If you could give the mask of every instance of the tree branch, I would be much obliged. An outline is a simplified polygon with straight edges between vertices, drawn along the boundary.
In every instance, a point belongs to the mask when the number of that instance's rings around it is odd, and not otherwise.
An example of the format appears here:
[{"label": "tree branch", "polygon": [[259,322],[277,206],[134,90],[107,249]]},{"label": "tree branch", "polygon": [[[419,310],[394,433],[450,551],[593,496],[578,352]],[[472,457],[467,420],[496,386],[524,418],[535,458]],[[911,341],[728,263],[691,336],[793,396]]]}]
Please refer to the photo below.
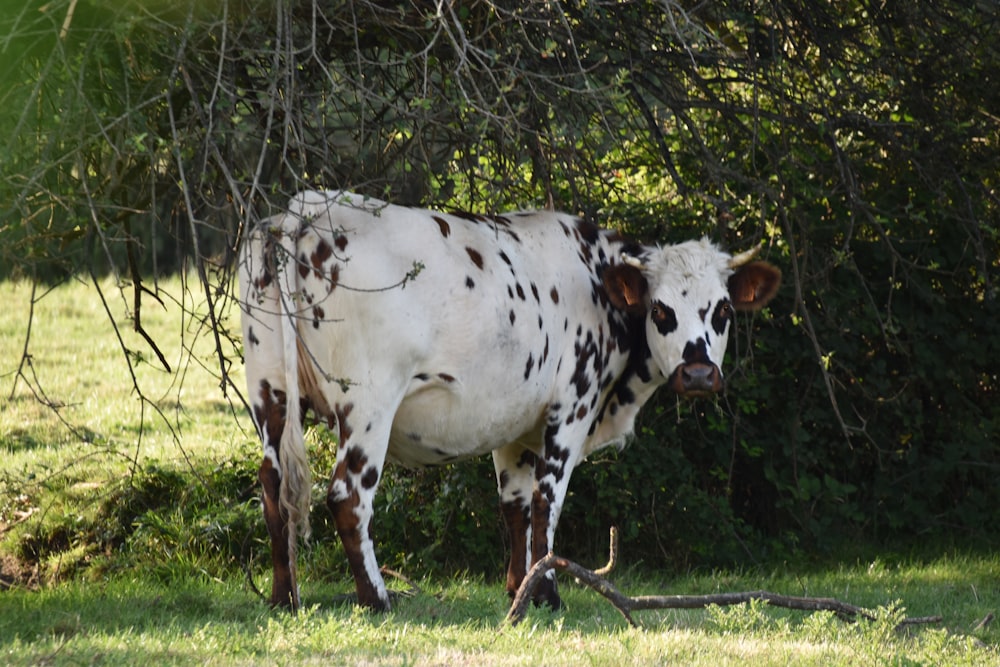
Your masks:
[{"label": "tree branch", "polygon": [[[597,572],[608,572],[617,559],[616,534],[612,528],[612,547],[608,566],[597,571],[590,570],[574,562],[550,552],[533,566],[519,587],[505,621],[513,626],[523,620],[535,589],[549,570],[566,572],[604,597],[619,611],[632,627],[639,626],[631,614],[636,611],[659,609],[699,609],[714,605],[724,606],[742,604],[756,600],[763,601],[772,606],[804,611],[831,611],[844,620],[851,621],[860,618],[874,620],[874,616],[867,609],[836,599],[782,595],[764,590],[696,595],[652,595],[632,597],[623,594],[607,579]],[[904,618],[897,627],[920,624],[941,623],[942,616]]]}]

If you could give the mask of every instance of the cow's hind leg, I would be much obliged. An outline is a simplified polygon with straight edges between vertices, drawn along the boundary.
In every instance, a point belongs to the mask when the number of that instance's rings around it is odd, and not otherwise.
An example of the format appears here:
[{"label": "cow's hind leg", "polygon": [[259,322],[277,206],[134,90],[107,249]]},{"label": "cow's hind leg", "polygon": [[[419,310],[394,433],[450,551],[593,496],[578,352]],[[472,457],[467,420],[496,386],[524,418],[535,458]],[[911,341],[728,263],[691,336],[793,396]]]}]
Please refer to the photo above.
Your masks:
[{"label": "cow's hind leg", "polygon": [[[506,588],[508,595],[513,599],[532,564],[532,548],[531,507],[535,478],[536,454],[516,442],[492,452],[497,478],[501,513],[508,531],[510,546],[510,558],[507,569]],[[536,604],[542,601],[536,597]]]},{"label": "cow's hind leg", "polygon": [[254,417],[264,446],[264,455],[259,471],[259,478],[263,488],[262,504],[264,517],[271,543],[272,575],[272,588],[270,603],[274,606],[284,606],[296,609],[299,605],[298,587],[295,578],[294,557],[291,547],[287,514],[280,506],[280,489],[281,471],[279,461],[282,432],[284,428],[286,411],[284,391],[275,388],[264,378],[259,383],[259,391],[253,402]]},{"label": "cow's hind leg", "polygon": [[[327,504],[333,516],[355,582],[359,604],[377,611],[387,611],[390,607],[388,593],[376,559],[372,534],[373,504],[386,453],[391,419],[374,420],[354,413],[353,404],[336,405],[334,410],[338,421],[340,438],[335,469],[328,489]],[[354,431],[357,424],[362,426],[361,432]],[[375,426],[377,422],[385,423],[382,427]]]}]

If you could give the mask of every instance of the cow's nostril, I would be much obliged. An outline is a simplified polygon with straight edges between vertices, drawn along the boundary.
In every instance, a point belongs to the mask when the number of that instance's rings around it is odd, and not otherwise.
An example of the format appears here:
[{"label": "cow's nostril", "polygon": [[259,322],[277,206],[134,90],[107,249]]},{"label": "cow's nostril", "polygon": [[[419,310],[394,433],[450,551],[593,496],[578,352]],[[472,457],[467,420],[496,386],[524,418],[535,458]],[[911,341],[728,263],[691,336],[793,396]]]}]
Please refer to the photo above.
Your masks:
[{"label": "cow's nostril", "polygon": [[684,393],[713,393],[721,390],[721,382],[718,369],[714,364],[698,364],[687,364],[680,369],[681,388]]}]

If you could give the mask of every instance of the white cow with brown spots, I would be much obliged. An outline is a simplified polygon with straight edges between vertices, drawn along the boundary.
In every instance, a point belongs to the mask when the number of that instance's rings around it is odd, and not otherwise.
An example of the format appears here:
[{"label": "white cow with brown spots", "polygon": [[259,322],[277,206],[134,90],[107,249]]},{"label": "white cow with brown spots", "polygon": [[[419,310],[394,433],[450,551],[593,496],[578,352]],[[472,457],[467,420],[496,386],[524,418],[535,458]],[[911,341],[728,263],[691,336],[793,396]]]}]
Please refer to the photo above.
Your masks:
[{"label": "white cow with brown spots", "polygon": [[[573,468],[591,452],[609,445],[622,445],[641,406],[661,384],[680,395],[709,395],[724,388],[721,370],[733,310],[760,310],[777,292],[781,273],[770,264],[728,255],[704,239],[665,247],[642,245],[561,212],[520,212],[497,216],[441,213],[397,206],[346,192],[305,192],[292,199],[287,213],[267,219],[251,231],[240,257],[241,304],[247,379],[253,416],[265,448],[260,472],[265,519],[271,539],[274,571],[271,604],[299,606],[295,561],[297,539],[308,532],[310,477],[303,440],[303,415],[309,408],[339,433],[337,460],[326,495],[354,577],[360,604],[386,610],[390,603],[372,545],[373,501],[386,459],[410,466],[441,464],[492,452],[502,507],[512,546],[506,589],[513,595],[531,564],[549,552]],[[554,574],[550,572],[535,600],[560,607]]]}]

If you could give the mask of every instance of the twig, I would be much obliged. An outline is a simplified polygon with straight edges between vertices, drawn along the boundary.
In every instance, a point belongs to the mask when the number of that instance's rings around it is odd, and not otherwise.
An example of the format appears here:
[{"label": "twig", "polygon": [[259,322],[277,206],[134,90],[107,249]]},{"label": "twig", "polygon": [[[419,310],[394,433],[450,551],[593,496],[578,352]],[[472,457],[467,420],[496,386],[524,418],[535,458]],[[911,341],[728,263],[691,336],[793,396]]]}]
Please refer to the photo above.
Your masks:
[{"label": "twig", "polygon": [[[419,586],[406,576],[398,572],[382,566],[379,571],[384,575],[390,576],[403,582],[410,588],[404,591],[392,590],[387,590],[390,600],[413,597],[423,592]],[[334,596],[333,601],[336,605],[345,603],[358,604],[358,598],[356,593],[347,593]]]},{"label": "twig", "polygon": [[994,620],[994,613],[990,612],[972,628],[972,631],[976,631],[984,629]]},{"label": "twig", "polygon": [[16,392],[18,378],[27,380],[23,375],[23,370],[26,362],[30,363],[29,345],[31,338],[31,331],[34,318],[34,312],[38,282],[37,278],[33,278],[32,285],[24,344],[18,368],[14,376],[14,380],[8,400],[13,399]]},{"label": "twig", "polygon": [[14,527],[26,521],[37,512],[40,510],[36,507],[29,507],[28,509],[20,511],[14,512],[14,519],[1,525],[0,526],[0,536],[2,536]]},{"label": "twig", "polygon": [[421,593],[422,591],[419,586],[406,576],[394,570],[385,567],[381,567],[380,570],[383,574],[389,576],[405,583],[409,588],[410,590],[395,592],[397,595],[405,597],[411,597]]},{"label": "twig", "polygon": [[61,27],[59,34],[59,39],[64,40],[65,39],[71,24],[77,3],[77,0],[71,0],[70,4],[67,10],[67,13]]},{"label": "twig", "polygon": [[616,526],[611,526],[609,530],[609,559],[605,566],[594,571],[597,576],[605,576],[611,572],[617,565],[617,556],[619,544],[619,538],[618,531]]},{"label": "twig", "polygon": [[[723,606],[741,604],[756,600],[763,601],[773,606],[802,611],[832,611],[845,621],[859,618],[874,619],[873,615],[866,609],[835,599],[783,595],[762,590],[745,592],[720,593],[704,595],[658,595],[631,597],[623,594],[609,581],[598,573],[550,552],[531,568],[518,590],[504,622],[514,625],[523,620],[535,589],[549,570],[556,570],[566,572],[602,595],[619,611],[631,626],[638,627],[637,623],[632,616],[632,612],[655,609],[697,609],[715,605]],[[897,629],[904,626],[942,622],[942,616],[905,618],[898,623]]]},{"label": "twig", "polygon": [[241,552],[240,565],[244,572],[248,586],[257,597],[262,600],[267,600],[266,596],[262,593],[254,581],[252,569],[252,562],[253,556],[249,544],[254,533],[251,529],[246,535],[241,546]]},{"label": "twig", "polygon": [[133,328],[149,345],[167,372],[173,372],[165,356],[154,340],[143,327],[141,317],[142,293],[145,292],[157,301],[165,308],[165,305],[160,297],[143,285],[139,262],[135,251],[136,239],[131,232],[131,225],[126,219],[125,226],[128,236],[125,243],[127,262],[133,286]]}]

